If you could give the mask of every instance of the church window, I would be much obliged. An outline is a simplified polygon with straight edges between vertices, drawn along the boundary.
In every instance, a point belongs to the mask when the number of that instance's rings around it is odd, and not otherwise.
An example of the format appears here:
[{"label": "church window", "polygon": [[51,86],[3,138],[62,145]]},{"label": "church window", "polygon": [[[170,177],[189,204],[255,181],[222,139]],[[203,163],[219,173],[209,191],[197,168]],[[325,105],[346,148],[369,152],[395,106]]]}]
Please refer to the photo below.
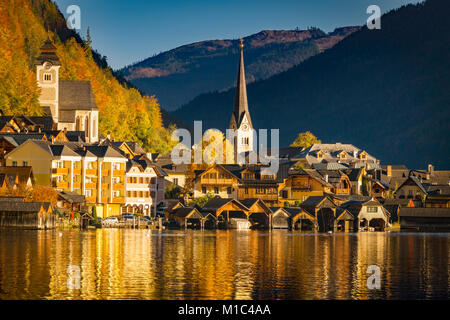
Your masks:
[{"label": "church window", "polygon": [[44,81],[47,82],[51,82],[52,80],[52,74],[50,73],[44,73]]}]

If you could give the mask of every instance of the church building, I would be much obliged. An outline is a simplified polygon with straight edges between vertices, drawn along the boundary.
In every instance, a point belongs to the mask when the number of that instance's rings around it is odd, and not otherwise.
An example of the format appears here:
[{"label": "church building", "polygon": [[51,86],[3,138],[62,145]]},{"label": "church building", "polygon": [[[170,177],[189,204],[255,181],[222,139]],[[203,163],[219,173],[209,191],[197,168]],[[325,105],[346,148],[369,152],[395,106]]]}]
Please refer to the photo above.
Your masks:
[{"label": "church building", "polygon": [[244,52],[243,54],[244,46],[243,39],[241,39],[240,48],[240,58],[237,82],[234,110],[231,117],[229,128],[237,131],[237,137],[234,142],[235,150],[236,155],[247,153],[254,151],[253,131],[253,127],[248,106],[244,60]]},{"label": "church building", "polygon": [[99,115],[99,111],[94,98],[90,81],[65,81],[59,79],[59,70],[61,66],[61,62],[56,54],[56,48],[48,38],[41,48],[41,52],[35,62],[37,78],[37,83],[41,90],[39,101],[41,106],[47,114],[52,116],[53,120],[56,125],[58,130],[77,131],[81,131],[85,132],[86,142],[93,143],[99,141],[98,123]]}]

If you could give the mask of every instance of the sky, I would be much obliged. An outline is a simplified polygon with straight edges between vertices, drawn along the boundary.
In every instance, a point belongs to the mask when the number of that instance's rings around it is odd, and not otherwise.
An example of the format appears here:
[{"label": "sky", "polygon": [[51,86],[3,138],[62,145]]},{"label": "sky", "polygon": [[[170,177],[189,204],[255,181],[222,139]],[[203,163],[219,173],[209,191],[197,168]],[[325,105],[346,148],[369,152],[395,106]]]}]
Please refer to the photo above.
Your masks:
[{"label": "sky", "polygon": [[54,0],[63,14],[68,17],[66,10],[71,5],[78,5],[81,10],[81,30],[77,30],[84,37],[89,26],[94,49],[106,56],[111,67],[117,69],[165,51],[187,44],[204,40],[223,39],[235,39],[248,36],[262,30],[277,29],[305,29],[311,26],[318,27],[327,32],[333,31],[337,27],[365,24],[369,16],[366,12],[369,5],[378,5],[383,13],[406,4],[421,2],[417,0],[224,0],[101,0]]}]

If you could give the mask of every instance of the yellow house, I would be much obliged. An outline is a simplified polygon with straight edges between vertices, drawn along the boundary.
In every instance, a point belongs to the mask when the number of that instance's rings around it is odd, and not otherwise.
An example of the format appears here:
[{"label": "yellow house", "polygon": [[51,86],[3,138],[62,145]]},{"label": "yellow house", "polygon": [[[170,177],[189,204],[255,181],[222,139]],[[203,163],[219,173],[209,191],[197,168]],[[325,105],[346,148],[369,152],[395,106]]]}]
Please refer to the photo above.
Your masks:
[{"label": "yellow house", "polygon": [[36,185],[50,186],[59,191],[66,191],[75,192],[85,196],[88,203],[105,205],[106,210],[98,210],[98,216],[103,217],[120,214],[120,208],[125,202],[125,172],[127,159],[111,146],[88,145],[83,147],[73,143],[29,140],[5,156],[7,166],[28,166],[32,167]]}]

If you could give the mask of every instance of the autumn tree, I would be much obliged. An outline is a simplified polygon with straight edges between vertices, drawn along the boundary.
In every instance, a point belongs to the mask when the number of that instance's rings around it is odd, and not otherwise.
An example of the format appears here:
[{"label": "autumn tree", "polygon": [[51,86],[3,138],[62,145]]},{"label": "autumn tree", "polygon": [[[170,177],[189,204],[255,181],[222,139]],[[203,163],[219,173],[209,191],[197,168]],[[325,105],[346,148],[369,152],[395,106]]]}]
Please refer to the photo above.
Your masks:
[{"label": "autumn tree", "polygon": [[316,144],[321,144],[321,140],[320,140],[313,134],[309,131],[306,132],[298,134],[297,138],[295,140],[291,145],[291,147],[301,148],[303,149],[308,148],[313,145]]}]

